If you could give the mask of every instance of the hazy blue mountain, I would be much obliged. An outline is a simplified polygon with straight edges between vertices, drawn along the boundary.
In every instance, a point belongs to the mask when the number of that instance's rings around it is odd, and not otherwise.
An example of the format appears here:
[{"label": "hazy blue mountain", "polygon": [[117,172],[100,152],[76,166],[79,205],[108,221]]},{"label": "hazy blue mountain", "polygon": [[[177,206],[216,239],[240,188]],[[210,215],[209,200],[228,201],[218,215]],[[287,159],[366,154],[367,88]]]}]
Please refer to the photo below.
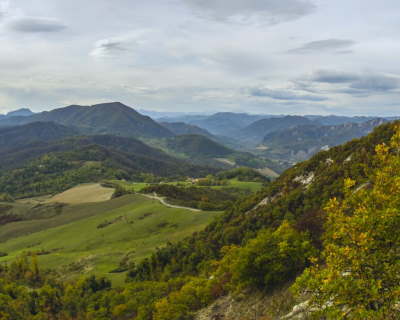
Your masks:
[{"label": "hazy blue mountain", "polygon": [[6,117],[25,116],[30,116],[34,114],[30,109],[26,108],[22,108],[14,111],[11,111],[6,114]]},{"label": "hazy blue mountain", "polygon": [[261,142],[265,136],[268,133],[280,130],[284,130],[295,126],[302,125],[310,125],[314,122],[305,117],[299,116],[285,116],[276,118],[262,119],[257,121],[244,128],[237,133],[237,137],[241,140],[245,141],[251,144],[257,144]]},{"label": "hazy blue mountain", "polygon": [[290,160],[295,162],[305,160],[309,158],[316,153],[322,150],[326,150],[332,147],[369,134],[375,127],[382,124],[388,120],[383,119],[376,119],[360,123],[348,123],[330,126],[310,125],[302,125],[291,128],[268,133],[264,138],[262,144],[266,149],[264,155],[271,158]]},{"label": "hazy blue mountain", "polygon": [[161,124],[176,135],[182,135],[193,134],[206,136],[212,138],[213,136],[210,132],[197,126],[188,124],[183,122],[162,122]]},{"label": "hazy blue mountain", "polygon": [[84,106],[74,105],[40,113],[25,117],[13,117],[0,120],[0,126],[5,126],[20,125],[38,121],[47,122],[55,122],[67,126],[74,126],[86,133],[93,134],[110,134],[131,137],[140,137],[161,138],[173,136],[173,133],[149,117],[142,115],[133,109],[119,102],[107,103],[90,106]]}]

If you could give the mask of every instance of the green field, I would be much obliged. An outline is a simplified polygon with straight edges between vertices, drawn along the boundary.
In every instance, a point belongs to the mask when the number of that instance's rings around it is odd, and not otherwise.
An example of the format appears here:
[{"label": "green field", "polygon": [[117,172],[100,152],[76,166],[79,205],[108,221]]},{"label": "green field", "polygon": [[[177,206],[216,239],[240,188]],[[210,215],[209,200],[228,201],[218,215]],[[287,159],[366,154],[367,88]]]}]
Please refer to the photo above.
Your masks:
[{"label": "green field", "polygon": [[[54,213],[36,216],[30,220],[15,222],[0,227],[0,252],[4,252],[9,255],[0,259],[0,261],[9,261],[25,252],[33,252],[37,254],[41,266],[45,268],[54,268],[60,270],[67,277],[79,274],[90,274],[105,275],[117,283],[121,282],[125,275],[121,273],[108,273],[118,267],[120,261],[127,255],[131,261],[137,261],[149,255],[158,247],[162,246],[169,241],[176,241],[204,228],[218,213],[214,212],[202,212],[196,213],[183,209],[167,208],[156,200],[152,200],[136,194],[137,195],[126,195],[122,197],[99,203],[82,204],[66,206]],[[14,204],[20,208],[23,204]]]}]

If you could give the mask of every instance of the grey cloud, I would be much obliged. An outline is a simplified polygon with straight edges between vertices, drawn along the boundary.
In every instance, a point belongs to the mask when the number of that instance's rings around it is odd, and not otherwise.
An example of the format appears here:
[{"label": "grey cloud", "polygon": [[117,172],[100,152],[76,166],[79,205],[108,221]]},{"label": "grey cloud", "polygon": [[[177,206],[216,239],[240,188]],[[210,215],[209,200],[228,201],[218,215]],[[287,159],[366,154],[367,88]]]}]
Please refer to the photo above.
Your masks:
[{"label": "grey cloud", "polygon": [[124,46],[124,42],[119,40],[113,39],[106,39],[98,41],[95,45],[95,47],[93,50],[90,54],[91,56],[96,57],[105,57],[114,55],[115,53],[122,52],[127,50]]},{"label": "grey cloud", "polygon": [[304,95],[298,94],[288,90],[278,90],[266,88],[253,88],[249,89],[249,91],[250,96],[259,97],[268,97],[275,100],[290,100],[313,101],[321,101],[328,100],[324,97],[313,95]]},{"label": "grey cloud", "polygon": [[15,18],[11,20],[8,24],[9,29],[19,32],[28,33],[54,32],[59,32],[65,29],[67,27],[59,21],[55,19],[48,18],[28,17],[18,17],[20,18]]},{"label": "grey cloud", "polygon": [[346,83],[354,81],[359,79],[359,76],[351,73],[342,72],[325,70],[321,70],[316,72],[315,72],[312,77],[312,81],[316,82],[327,83]]},{"label": "grey cloud", "polygon": [[345,50],[353,46],[356,42],[352,40],[344,39],[324,39],[326,40],[321,40],[309,42],[297,48],[288,51],[289,53],[296,54],[304,54],[317,52],[326,52],[343,54],[353,52],[350,50]]},{"label": "grey cloud", "polygon": [[315,6],[310,0],[245,0],[185,0],[185,2],[202,15],[219,21],[246,22],[251,21],[255,19],[259,22],[273,24],[296,19],[309,14],[314,11]]},{"label": "grey cloud", "polygon": [[328,88],[328,93],[342,93],[357,96],[362,96],[364,97],[376,93],[393,91],[400,88],[400,78],[378,74],[355,73],[327,70],[321,70],[314,73],[310,79],[300,83],[310,86],[316,83],[322,83],[332,85],[331,89]]},{"label": "grey cloud", "polygon": [[379,75],[373,76],[367,76],[356,81],[351,84],[350,88],[359,90],[363,90],[373,92],[384,92],[393,90],[399,88],[400,83],[398,78],[391,77]]}]

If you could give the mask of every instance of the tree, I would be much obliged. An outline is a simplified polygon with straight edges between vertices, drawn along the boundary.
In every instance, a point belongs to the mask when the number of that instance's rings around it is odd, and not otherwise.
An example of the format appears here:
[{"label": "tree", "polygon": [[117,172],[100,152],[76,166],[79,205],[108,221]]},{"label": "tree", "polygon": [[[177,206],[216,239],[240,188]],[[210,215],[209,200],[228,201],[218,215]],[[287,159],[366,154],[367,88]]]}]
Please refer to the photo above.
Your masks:
[{"label": "tree", "polygon": [[300,293],[308,292],[312,294],[311,303],[316,314],[321,314],[333,319],[398,319],[398,311],[396,305],[400,300],[400,180],[400,128],[397,128],[389,146],[382,144],[377,146],[375,159],[377,167],[370,175],[370,182],[356,188],[356,182],[350,179],[345,179],[345,195],[344,200],[332,199],[326,207],[328,217],[327,221],[322,263],[316,265],[309,269],[298,279],[294,289]]},{"label": "tree", "polygon": [[232,246],[226,249],[227,253],[221,261],[216,274],[218,278],[226,278],[227,275],[231,277],[229,286],[235,291],[240,291],[247,288],[255,288],[268,291],[285,282],[296,277],[303,269],[309,265],[309,258],[316,253],[307,234],[298,232],[285,220],[280,227],[276,230],[267,229],[260,232],[257,237],[251,240],[243,247]]}]

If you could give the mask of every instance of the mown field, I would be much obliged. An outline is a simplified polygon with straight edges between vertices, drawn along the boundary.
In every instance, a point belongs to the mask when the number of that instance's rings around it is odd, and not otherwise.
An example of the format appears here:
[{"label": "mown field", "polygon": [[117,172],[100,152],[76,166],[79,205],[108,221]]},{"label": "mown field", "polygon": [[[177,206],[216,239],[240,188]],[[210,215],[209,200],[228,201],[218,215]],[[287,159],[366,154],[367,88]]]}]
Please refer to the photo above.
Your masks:
[{"label": "mown field", "polygon": [[[67,278],[79,274],[90,274],[105,275],[116,283],[120,283],[125,277],[124,273],[109,273],[117,268],[122,259],[127,258],[132,261],[138,261],[149,255],[156,247],[160,247],[169,241],[177,241],[205,227],[218,213],[214,212],[201,212],[195,213],[185,209],[167,208],[158,201],[149,199],[141,195],[127,195],[104,202],[92,203],[83,203],[60,206],[56,204],[48,204],[36,205],[35,209],[24,207],[30,205],[25,202],[12,204],[21,212],[25,213],[27,220],[15,222],[0,226],[0,251],[9,254],[5,257],[0,258],[0,262],[8,261],[24,253],[31,252],[37,254],[40,265],[45,268],[54,268],[62,272]],[[29,212],[34,212],[33,217],[29,216]]]}]

